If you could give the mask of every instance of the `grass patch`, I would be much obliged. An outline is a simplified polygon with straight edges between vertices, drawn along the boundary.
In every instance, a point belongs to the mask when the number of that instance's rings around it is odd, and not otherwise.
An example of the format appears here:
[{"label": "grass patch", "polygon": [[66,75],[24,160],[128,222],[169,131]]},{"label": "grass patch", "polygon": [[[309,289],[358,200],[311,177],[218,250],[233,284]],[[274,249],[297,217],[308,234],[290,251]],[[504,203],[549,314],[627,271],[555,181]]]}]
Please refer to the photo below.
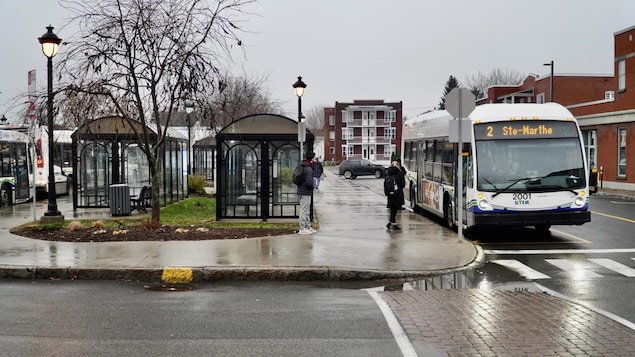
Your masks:
[{"label": "grass patch", "polygon": [[[249,222],[218,222],[215,220],[216,216],[216,199],[207,197],[190,197],[162,208],[160,217],[162,225],[181,227],[235,228],[273,228],[292,229],[297,228],[297,223],[272,223],[259,221]],[[148,223],[151,215],[145,215],[144,217],[136,219],[120,219],[115,217],[108,219],[92,219],[74,220],[48,224],[42,224],[35,222],[27,223],[19,227],[41,230],[44,231],[77,228],[78,223],[83,228],[95,228],[95,222],[100,221],[99,226],[105,229],[123,229]]]}]

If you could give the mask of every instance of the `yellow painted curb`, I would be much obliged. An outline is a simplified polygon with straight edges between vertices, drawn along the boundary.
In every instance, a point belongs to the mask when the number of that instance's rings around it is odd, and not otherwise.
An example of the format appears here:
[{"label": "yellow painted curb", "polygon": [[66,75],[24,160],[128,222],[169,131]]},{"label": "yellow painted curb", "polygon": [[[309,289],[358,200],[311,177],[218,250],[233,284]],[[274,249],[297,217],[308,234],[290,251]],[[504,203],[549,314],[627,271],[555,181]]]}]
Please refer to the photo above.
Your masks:
[{"label": "yellow painted curb", "polygon": [[172,284],[181,283],[188,283],[192,282],[193,278],[193,272],[191,268],[173,267],[164,267],[161,279],[163,283],[168,283]]}]

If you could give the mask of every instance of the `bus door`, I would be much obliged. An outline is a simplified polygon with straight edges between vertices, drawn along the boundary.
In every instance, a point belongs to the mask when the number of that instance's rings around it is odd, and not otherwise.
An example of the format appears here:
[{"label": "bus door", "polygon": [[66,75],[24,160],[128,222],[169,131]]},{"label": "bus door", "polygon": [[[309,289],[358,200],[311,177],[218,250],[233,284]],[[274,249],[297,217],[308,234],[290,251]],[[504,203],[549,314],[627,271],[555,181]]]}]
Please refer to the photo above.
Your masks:
[{"label": "bus door", "polygon": [[463,211],[462,216],[463,224],[467,224],[467,196],[466,194],[468,186],[468,182],[471,182],[471,177],[472,173],[471,166],[471,156],[469,152],[469,145],[465,145],[461,156],[462,158],[463,177],[462,190],[462,209]]},{"label": "bus door", "polygon": [[31,192],[29,185],[29,168],[30,168],[27,149],[25,145],[23,144],[14,143],[12,150],[15,154],[14,168],[13,173],[15,184],[15,195],[14,199],[17,201],[23,201],[30,198]]}]

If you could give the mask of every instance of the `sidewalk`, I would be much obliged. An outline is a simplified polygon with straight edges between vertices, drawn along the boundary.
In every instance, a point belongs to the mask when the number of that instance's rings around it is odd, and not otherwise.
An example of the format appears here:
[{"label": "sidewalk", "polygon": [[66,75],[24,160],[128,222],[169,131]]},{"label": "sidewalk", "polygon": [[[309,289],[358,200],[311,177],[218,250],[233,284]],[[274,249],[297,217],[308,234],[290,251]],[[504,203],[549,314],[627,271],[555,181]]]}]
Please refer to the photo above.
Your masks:
[{"label": "sidewalk", "polygon": [[[369,191],[364,182],[376,184],[374,178],[346,180],[330,172],[314,196],[314,204],[320,230],[312,235],[289,235],[238,240],[79,243],[39,241],[8,234],[8,227],[0,227],[0,277],[104,279],[126,279],[148,281],[161,281],[165,267],[191,268],[192,282],[225,279],[306,280],[368,280],[422,277],[468,269],[481,263],[483,259],[482,251],[470,242],[458,238],[457,234],[417,214],[405,210],[399,213],[403,231],[388,231],[384,225],[389,221],[383,193]],[[62,212],[68,221],[73,216],[72,212]],[[90,212],[82,212],[82,218],[90,218]]]}]

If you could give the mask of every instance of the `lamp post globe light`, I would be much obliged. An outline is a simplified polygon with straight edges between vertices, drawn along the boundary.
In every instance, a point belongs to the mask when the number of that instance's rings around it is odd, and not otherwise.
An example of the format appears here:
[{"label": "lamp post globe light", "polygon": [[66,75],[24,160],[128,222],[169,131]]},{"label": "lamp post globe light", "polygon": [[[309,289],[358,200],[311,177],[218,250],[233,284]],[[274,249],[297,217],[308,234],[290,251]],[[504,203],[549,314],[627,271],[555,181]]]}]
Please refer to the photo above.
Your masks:
[{"label": "lamp post globe light", "polygon": [[305,127],[304,116],[302,115],[301,100],[307,85],[302,81],[302,77],[299,75],[297,81],[293,85],[295,93],[298,98],[298,140],[300,148],[300,161],[302,161],[304,157],[303,156],[303,148],[306,136],[306,131]]},{"label": "lamp post globe light", "polygon": [[186,119],[187,126],[188,130],[188,157],[187,170],[188,176],[193,174],[191,170],[191,152],[192,148],[191,143],[191,122],[190,115],[194,110],[194,105],[191,101],[186,101],[185,106],[185,110],[187,114]]},{"label": "lamp post globe light", "polygon": [[[53,72],[52,58],[56,55],[61,39],[53,33],[53,28],[50,24],[47,28],[47,32],[38,39],[42,49],[43,54],[47,57],[47,70],[48,88],[47,113],[48,143],[50,148],[54,148],[53,121],[53,95],[52,91],[53,83]],[[50,149],[48,153],[48,202],[47,210],[42,218],[49,221],[55,221],[64,219],[57,207],[56,200],[56,196],[54,172],[54,150]]]}]

